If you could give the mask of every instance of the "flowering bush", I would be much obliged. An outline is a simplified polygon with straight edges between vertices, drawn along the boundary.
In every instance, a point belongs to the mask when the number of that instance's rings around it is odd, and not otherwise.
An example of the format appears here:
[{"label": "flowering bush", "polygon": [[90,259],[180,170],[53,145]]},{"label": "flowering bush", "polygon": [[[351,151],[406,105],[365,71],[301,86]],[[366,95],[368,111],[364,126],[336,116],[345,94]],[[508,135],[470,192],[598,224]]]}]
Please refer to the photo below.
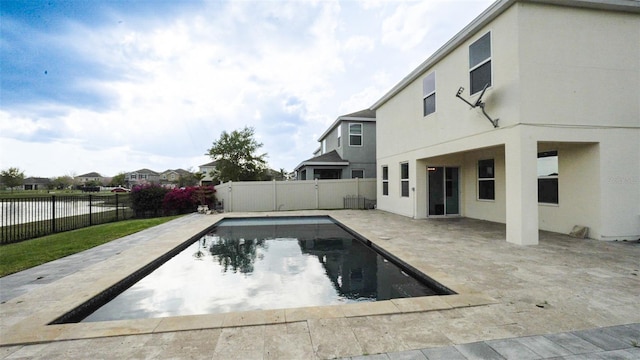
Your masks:
[{"label": "flowering bush", "polygon": [[198,205],[207,205],[212,208],[215,197],[215,189],[211,186],[194,186],[192,187],[176,188],[167,193],[164,197],[162,205],[165,214],[178,214],[187,213],[195,211]]},{"label": "flowering bush", "polygon": [[145,185],[134,186],[130,194],[131,203],[131,207],[135,212],[137,217],[155,216],[159,216],[159,210],[162,209],[163,200],[168,192],[169,190],[158,185],[152,184],[143,184]]}]

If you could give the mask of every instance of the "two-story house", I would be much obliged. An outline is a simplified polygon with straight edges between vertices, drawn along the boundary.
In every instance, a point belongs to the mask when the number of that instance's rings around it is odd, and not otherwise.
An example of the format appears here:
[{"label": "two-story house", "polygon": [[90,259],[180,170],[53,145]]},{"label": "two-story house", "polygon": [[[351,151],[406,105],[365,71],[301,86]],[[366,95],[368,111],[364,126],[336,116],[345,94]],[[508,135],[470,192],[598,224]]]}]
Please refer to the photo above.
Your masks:
[{"label": "two-story house", "polygon": [[140,169],[135,171],[126,173],[125,176],[125,181],[128,187],[149,183],[153,183],[158,184],[160,181],[160,174],[154,171],[147,169]]},{"label": "two-story house", "polygon": [[161,173],[160,174],[160,182],[163,184],[174,184],[179,182],[181,177],[187,177],[192,175],[189,171],[183,169],[179,169],[171,170],[173,169],[168,169]]},{"label": "two-story house", "polygon": [[505,223],[507,241],[518,244],[538,244],[538,229],[569,234],[575,225],[589,227],[589,238],[608,240],[640,239],[640,3],[636,1],[604,1],[498,0],[402,80],[370,108],[376,111],[378,182],[377,205],[379,209],[416,218],[460,216]]},{"label": "two-story house", "polygon": [[216,167],[216,161],[212,161],[212,162],[205,164],[199,166],[199,171],[203,176],[203,177],[200,181],[200,185],[214,185],[214,180],[212,176],[212,174]]},{"label": "two-story house", "polygon": [[367,109],[338,117],[334,122],[319,138],[320,146],[314,153],[314,157],[301,162],[295,169],[298,180],[331,179],[364,178],[376,178],[376,118],[375,111]]},{"label": "two-story house", "polygon": [[80,175],[75,177],[75,179],[80,185],[84,185],[88,183],[102,184],[105,179],[105,178],[98,173],[96,172],[91,172],[86,174]]}]

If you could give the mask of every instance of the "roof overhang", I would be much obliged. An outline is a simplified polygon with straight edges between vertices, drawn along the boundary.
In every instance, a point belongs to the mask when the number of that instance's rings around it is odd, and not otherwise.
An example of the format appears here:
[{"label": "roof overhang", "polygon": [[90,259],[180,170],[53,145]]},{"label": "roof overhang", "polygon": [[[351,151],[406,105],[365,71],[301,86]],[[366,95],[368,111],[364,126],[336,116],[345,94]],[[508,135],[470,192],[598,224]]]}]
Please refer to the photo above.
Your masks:
[{"label": "roof overhang", "polygon": [[334,166],[339,167],[346,166],[350,165],[348,161],[338,162],[320,162],[306,161],[301,163],[293,170],[297,172],[300,168],[308,166]]}]

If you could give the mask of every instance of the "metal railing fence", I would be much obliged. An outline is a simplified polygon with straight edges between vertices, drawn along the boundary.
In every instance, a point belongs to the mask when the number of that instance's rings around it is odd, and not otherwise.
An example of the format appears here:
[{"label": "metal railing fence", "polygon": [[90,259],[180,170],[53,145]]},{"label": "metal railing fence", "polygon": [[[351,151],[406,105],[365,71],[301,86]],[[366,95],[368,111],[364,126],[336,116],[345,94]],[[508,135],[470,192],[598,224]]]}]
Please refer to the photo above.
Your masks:
[{"label": "metal railing fence", "polygon": [[104,223],[125,220],[133,217],[135,212],[131,211],[129,194],[118,194],[100,195],[93,194],[87,195],[53,195],[42,197],[26,197],[0,198],[0,244],[7,244],[56,233]]}]

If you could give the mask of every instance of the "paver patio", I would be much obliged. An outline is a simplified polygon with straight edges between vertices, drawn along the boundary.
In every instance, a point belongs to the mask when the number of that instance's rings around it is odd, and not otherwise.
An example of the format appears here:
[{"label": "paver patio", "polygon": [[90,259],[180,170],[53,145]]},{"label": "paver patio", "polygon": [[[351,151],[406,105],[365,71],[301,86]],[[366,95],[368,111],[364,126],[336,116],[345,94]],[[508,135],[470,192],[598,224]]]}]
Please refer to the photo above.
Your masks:
[{"label": "paver patio", "polygon": [[[604,242],[572,238],[561,234],[540,232],[540,245],[527,247],[510,244],[505,241],[505,225],[464,218],[416,220],[379,211],[344,210],[212,215],[194,214],[73,256],[0,279],[0,358],[50,359],[55,358],[126,358],[323,359],[378,354],[384,358],[434,358],[453,349],[468,358],[478,351],[502,349],[504,354],[522,348],[521,354],[526,354],[547,340],[576,347],[581,340],[596,346],[595,353],[614,343],[591,329],[630,324],[630,326],[608,328],[609,336],[625,344],[631,344],[640,324],[640,244],[636,242]],[[137,320],[55,325],[45,325],[182,242],[194,236],[225,216],[270,216],[327,214],[458,293],[458,295],[394,300],[376,303]],[[626,348],[619,348],[623,356],[635,354]]]}]

